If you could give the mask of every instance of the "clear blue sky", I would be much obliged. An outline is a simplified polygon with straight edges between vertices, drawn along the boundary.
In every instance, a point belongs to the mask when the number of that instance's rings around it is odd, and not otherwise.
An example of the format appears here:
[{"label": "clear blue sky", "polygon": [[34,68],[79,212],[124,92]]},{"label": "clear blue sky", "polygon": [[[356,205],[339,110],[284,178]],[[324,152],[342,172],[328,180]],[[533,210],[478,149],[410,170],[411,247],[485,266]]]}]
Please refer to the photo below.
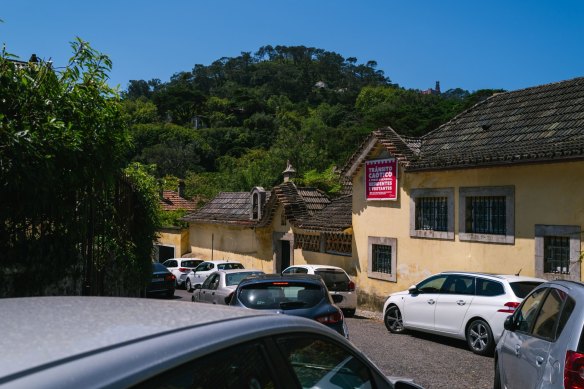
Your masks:
[{"label": "clear blue sky", "polygon": [[0,0],[0,40],[10,52],[25,60],[33,53],[46,60],[52,59],[56,66],[64,66],[71,53],[69,43],[77,36],[91,43],[94,48],[110,56],[114,63],[110,82],[125,91],[129,80],[157,78],[165,82],[175,73],[192,69],[195,64],[207,65],[222,57],[234,57],[245,51],[254,53],[263,45],[302,45],[336,52],[345,57],[356,57],[359,63],[375,60],[391,81],[407,88],[428,89],[439,79],[443,90],[459,87],[472,91],[485,88],[500,88],[511,90],[584,76],[584,0],[492,1],[461,0],[387,0],[383,1],[309,0],[160,0],[40,1]]}]

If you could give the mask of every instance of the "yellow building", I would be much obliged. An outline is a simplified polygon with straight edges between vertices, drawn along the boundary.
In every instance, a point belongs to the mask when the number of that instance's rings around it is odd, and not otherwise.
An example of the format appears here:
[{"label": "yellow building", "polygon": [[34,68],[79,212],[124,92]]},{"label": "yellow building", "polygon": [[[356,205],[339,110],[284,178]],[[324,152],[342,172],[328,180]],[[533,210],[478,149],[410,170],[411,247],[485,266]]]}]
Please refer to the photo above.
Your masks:
[{"label": "yellow building", "polygon": [[455,270],[526,275],[552,279],[581,280],[581,227],[584,223],[584,78],[495,95],[480,103],[420,139],[403,138],[389,127],[374,131],[351,158],[343,170],[353,183],[353,206],[354,256],[360,263],[357,283],[362,293],[360,300],[378,306],[389,293],[405,289],[429,275],[446,270]]},{"label": "yellow building", "polygon": [[581,229],[584,219],[584,78],[493,95],[426,135],[416,139],[402,137],[389,127],[376,130],[360,145],[343,169],[343,175],[352,185],[351,195],[332,200],[314,189],[297,187],[289,181],[290,167],[285,173],[285,182],[268,192],[258,187],[247,193],[223,193],[202,209],[184,218],[190,223],[190,247],[192,255],[207,259],[232,259],[267,272],[279,272],[289,264],[314,263],[340,266],[353,276],[359,289],[359,304],[379,308],[389,293],[405,289],[429,275],[446,270],[459,270],[581,280]]}]

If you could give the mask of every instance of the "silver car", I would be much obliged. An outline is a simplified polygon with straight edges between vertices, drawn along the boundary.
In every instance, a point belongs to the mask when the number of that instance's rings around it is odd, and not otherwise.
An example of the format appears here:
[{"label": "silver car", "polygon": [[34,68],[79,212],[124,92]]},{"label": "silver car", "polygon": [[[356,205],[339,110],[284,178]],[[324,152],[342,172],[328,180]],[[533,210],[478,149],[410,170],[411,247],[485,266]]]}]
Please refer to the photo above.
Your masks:
[{"label": "silver car", "polygon": [[[394,383],[380,372],[369,359],[338,334],[314,321],[299,317],[266,313],[259,311],[203,304],[194,309],[185,309],[180,316],[175,315],[177,302],[143,299],[96,297],[41,297],[0,299],[0,327],[4,333],[0,340],[0,385],[12,388],[118,388],[136,387],[210,388],[277,388],[328,387],[393,388]],[[401,388],[418,388],[410,382],[394,384]]]},{"label": "silver car", "polygon": [[264,272],[259,270],[241,269],[237,269],[233,270],[221,270],[213,273],[204,281],[202,285],[196,284],[193,292],[192,299],[193,302],[199,302],[223,305],[228,305],[229,299],[235,290],[238,284],[245,278],[251,275],[255,275],[264,274]]},{"label": "silver car", "polygon": [[580,282],[566,281],[552,281],[540,285],[527,296],[515,313],[507,318],[504,324],[505,329],[495,349],[495,388],[519,388],[523,389],[540,388],[584,388],[584,338],[583,334],[584,318],[584,284]]}]

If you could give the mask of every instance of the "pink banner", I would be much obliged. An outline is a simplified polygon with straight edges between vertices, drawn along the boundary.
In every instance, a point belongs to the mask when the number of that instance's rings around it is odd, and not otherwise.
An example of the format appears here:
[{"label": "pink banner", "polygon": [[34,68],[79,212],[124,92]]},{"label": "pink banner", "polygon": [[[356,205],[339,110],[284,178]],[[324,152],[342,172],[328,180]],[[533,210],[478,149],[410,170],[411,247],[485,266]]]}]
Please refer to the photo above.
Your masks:
[{"label": "pink banner", "polygon": [[397,163],[395,158],[388,159],[366,161],[366,196],[367,200],[397,200]]}]

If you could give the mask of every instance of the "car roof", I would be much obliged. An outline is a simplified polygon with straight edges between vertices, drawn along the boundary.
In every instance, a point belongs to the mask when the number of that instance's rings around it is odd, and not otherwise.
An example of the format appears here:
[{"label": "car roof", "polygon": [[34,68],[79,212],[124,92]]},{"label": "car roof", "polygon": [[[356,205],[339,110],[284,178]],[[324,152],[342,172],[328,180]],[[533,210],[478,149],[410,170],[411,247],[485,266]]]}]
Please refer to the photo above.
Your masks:
[{"label": "car roof", "polygon": [[235,263],[240,264],[240,262],[231,260],[206,260],[202,263],[224,264],[222,263]]},{"label": "car roof", "polygon": [[546,282],[546,280],[544,279],[534,277],[517,275],[505,274],[501,274],[478,272],[454,271],[445,271],[438,274],[455,274],[486,277],[489,277],[501,280],[505,280],[509,282],[527,281],[540,282]]},{"label": "car roof", "polygon": [[[184,357],[186,351],[191,359],[198,352],[208,353],[220,342],[240,342],[260,336],[295,330],[321,333],[325,327],[314,321],[287,315],[270,314],[266,312],[205,304],[198,305],[196,309],[183,309],[180,315],[176,315],[180,302],[132,298],[98,297],[34,297],[0,299],[0,325],[3,330],[0,346],[9,357],[3,358],[0,367],[0,385],[58,369],[69,364],[84,365],[68,378],[70,383],[81,376],[86,376],[101,368],[106,369],[102,374],[95,376],[95,380],[114,379],[116,375],[127,375],[129,370],[135,369],[143,380],[145,374],[155,374],[158,363],[147,360],[147,354],[156,361]],[[176,355],[171,355],[174,351],[165,350],[164,355],[160,355],[160,349],[144,348],[144,342],[157,341],[159,336],[167,340],[161,344],[175,343]],[[65,385],[61,376],[57,383],[36,385],[46,387],[73,386],[84,387],[105,385],[90,380],[78,385]],[[107,367],[95,365],[93,360],[102,355],[110,358],[102,357],[101,362],[105,365],[110,364],[111,374],[107,374]],[[201,341],[184,344],[184,338],[188,335]],[[120,365],[122,350],[130,353]],[[222,329],[212,335],[213,328]],[[136,354],[136,350],[144,351]]]},{"label": "car roof", "polygon": [[308,264],[307,264],[303,265],[293,265],[288,267],[291,268],[302,268],[314,270],[324,269],[328,269],[345,270],[340,267],[329,265]]},{"label": "car roof", "polygon": [[253,272],[260,273],[264,273],[264,271],[256,269],[230,269],[228,270],[217,270],[216,273],[232,274],[235,273],[249,273]]},{"label": "car roof", "polygon": [[239,285],[244,285],[255,283],[273,282],[294,281],[302,281],[312,283],[318,283],[319,285],[323,285],[323,280],[319,275],[307,274],[287,274],[283,275],[279,274],[263,274],[257,275],[250,276],[242,281]]}]

